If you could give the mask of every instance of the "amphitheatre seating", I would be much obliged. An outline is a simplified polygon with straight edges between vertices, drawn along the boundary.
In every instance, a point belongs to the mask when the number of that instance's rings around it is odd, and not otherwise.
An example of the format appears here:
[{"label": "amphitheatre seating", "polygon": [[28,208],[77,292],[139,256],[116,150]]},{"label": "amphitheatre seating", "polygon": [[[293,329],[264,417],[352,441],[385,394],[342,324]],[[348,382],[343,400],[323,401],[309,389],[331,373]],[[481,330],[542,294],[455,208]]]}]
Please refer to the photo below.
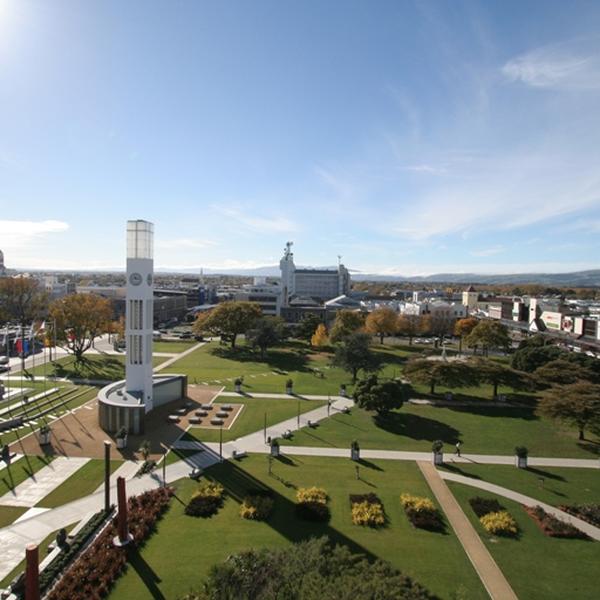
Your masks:
[{"label": "amphitheatre seating", "polygon": [[192,424],[199,424],[203,421],[202,420],[201,418],[197,416],[194,416],[189,418],[189,423]]},{"label": "amphitheatre seating", "polygon": [[213,406],[210,404],[202,404],[201,407],[202,410],[209,411],[213,410]]},{"label": "amphitheatre seating", "polygon": [[212,426],[213,425],[223,425],[224,421],[223,419],[219,418],[212,418],[210,422]]},{"label": "amphitheatre seating", "polygon": [[177,423],[181,420],[180,419],[179,415],[175,414],[170,414],[172,415],[169,415],[167,420],[172,423]]},{"label": "amphitheatre seating", "polygon": [[229,415],[229,413],[224,411],[220,411],[216,413],[216,417],[223,419],[227,418]]},{"label": "amphitheatre seating", "polygon": [[229,412],[233,410],[233,408],[231,405],[227,404],[220,406],[220,410],[223,411]]},{"label": "amphitheatre seating", "polygon": [[195,411],[195,416],[198,417],[206,417],[208,414],[209,413],[205,410],[199,410]]}]

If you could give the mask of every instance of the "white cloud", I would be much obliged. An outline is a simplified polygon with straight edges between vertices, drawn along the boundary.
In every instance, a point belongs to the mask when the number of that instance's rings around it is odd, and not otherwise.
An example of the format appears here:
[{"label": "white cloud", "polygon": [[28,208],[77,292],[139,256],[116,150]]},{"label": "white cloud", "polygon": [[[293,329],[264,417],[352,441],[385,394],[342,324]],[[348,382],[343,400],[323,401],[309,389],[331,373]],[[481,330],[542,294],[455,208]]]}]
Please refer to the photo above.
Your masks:
[{"label": "white cloud", "polygon": [[283,216],[265,217],[253,214],[247,214],[236,208],[226,208],[218,206],[213,206],[214,210],[223,216],[240,225],[245,229],[260,233],[278,233],[293,232],[298,229],[297,225],[289,219]]},{"label": "white cloud", "polygon": [[510,60],[501,68],[503,73],[510,81],[519,81],[536,88],[583,91],[600,89],[600,57],[597,47],[597,39],[595,49],[590,40],[578,40],[573,42],[568,42],[541,47]]},{"label": "white cloud", "polygon": [[23,248],[31,244],[32,242],[41,240],[50,234],[61,233],[67,231],[69,227],[68,223],[56,220],[34,221],[8,220],[0,220],[0,246],[3,249],[12,249]]}]

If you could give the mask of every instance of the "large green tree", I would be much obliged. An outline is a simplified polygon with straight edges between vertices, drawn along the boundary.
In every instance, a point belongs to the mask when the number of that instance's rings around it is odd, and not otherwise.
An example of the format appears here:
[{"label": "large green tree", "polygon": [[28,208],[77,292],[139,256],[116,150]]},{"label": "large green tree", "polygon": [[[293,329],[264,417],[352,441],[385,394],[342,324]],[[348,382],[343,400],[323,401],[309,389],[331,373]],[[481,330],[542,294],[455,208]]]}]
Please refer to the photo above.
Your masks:
[{"label": "large green tree", "polygon": [[507,351],[510,344],[510,339],[507,327],[497,321],[488,320],[479,322],[465,339],[467,346],[475,349],[481,347],[484,355],[487,356],[490,349],[497,349]]},{"label": "large green tree", "polygon": [[463,339],[469,335],[479,322],[479,320],[473,317],[465,317],[457,320],[454,325],[454,330],[453,332],[455,336],[459,337],[459,353],[462,352]]},{"label": "large green tree", "polygon": [[540,346],[531,345],[520,348],[515,351],[511,358],[511,364],[513,368],[523,371],[531,373],[548,363],[558,359],[564,354],[560,349],[555,346],[548,345]]},{"label": "large green tree", "polygon": [[370,337],[368,334],[359,332],[346,336],[343,342],[337,346],[333,360],[333,364],[352,374],[352,382],[355,383],[359,371],[370,372],[377,371],[380,367],[380,362],[379,358],[370,348]]},{"label": "large green tree", "polygon": [[322,319],[315,314],[309,313],[297,323],[294,329],[295,331],[294,337],[310,342],[318,326],[323,323]]},{"label": "large green tree", "polygon": [[74,355],[76,364],[83,362],[84,353],[92,347],[95,338],[109,329],[113,313],[112,304],[110,300],[101,297],[95,294],[85,294],[79,293],[68,295],[52,302],[49,308],[49,314],[56,324],[56,336],[61,345]]},{"label": "large green tree", "polygon": [[537,368],[534,373],[534,377],[537,383],[540,387],[545,388],[555,385],[566,385],[586,381],[592,383],[599,383],[598,375],[591,369],[562,357],[551,361]]},{"label": "large green tree", "polygon": [[556,386],[545,392],[540,400],[539,407],[541,413],[551,417],[574,425],[578,428],[579,440],[585,440],[585,428],[589,426],[594,427],[600,427],[600,385],[583,382],[579,382],[567,385]]},{"label": "large green tree", "polygon": [[330,340],[334,343],[340,342],[346,337],[357,332],[363,328],[365,320],[365,316],[359,312],[345,309],[337,312],[335,319],[330,331]]},{"label": "large green tree", "polygon": [[469,361],[470,366],[474,369],[479,382],[489,384],[493,386],[493,390],[492,399],[498,395],[498,386],[508,387],[514,390],[525,390],[532,389],[534,383],[532,378],[526,373],[511,368],[496,361],[487,359],[477,359]]},{"label": "large green tree", "polygon": [[410,395],[410,386],[395,380],[380,381],[376,375],[372,375],[359,381],[355,387],[354,398],[358,406],[368,411],[376,411],[379,415],[384,415],[388,412],[393,409],[401,408],[404,402],[408,402]]},{"label": "large green tree", "polygon": [[420,383],[429,386],[431,395],[435,394],[435,389],[438,384],[449,388],[466,387],[478,384],[478,376],[475,369],[465,362],[459,361],[446,362],[442,360],[412,359],[404,367],[403,373],[408,380],[412,383]]},{"label": "large green tree", "polygon": [[285,338],[285,323],[281,317],[265,316],[256,320],[252,328],[246,332],[246,340],[254,347],[260,349],[261,357],[264,361],[266,351],[270,347],[280,344]]},{"label": "large green tree", "polygon": [[195,333],[200,334],[205,332],[209,332],[214,335],[220,336],[223,341],[230,341],[232,349],[235,347],[237,336],[246,332],[252,328],[258,319],[263,315],[259,303],[244,301],[227,301],[217,305],[214,309],[207,313],[199,315],[193,327]]}]

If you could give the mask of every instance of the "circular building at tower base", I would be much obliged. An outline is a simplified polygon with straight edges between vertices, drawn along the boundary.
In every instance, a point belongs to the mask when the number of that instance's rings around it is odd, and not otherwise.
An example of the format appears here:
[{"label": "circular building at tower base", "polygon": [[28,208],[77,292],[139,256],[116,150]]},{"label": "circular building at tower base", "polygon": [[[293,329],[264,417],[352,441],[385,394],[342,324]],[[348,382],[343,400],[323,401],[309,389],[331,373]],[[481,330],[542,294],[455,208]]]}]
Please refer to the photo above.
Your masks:
[{"label": "circular building at tower base", "polygon": [[[115,434],[123,427],[130,434],[136,435],[145,433],[145,416],[147,411],[141,395],[125,391],[126,381],[122,380],[108,385],[101,389],[98,394],[99,425],[107,432]],[[156,408],[177,400],[181,400],[187,396],[187,375],[174,375],[163,374],[152,376],[153,401],[152,408]]]}]

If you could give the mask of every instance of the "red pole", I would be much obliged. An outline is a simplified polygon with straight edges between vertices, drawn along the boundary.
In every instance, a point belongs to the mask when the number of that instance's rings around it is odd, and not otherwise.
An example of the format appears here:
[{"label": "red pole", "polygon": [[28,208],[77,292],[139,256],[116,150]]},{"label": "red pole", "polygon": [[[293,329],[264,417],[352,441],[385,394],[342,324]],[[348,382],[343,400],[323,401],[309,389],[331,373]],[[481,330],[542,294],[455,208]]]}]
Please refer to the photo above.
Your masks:
[{"label": "red pole", "polygon": [[38,546],[35,544],[30,544],[26,546],[26,565],[25,588],[25,600],[40,600],[39,579],[39,559]]},{"label": "red pole", "polygon": [[127,507],[127,501],[125,483],[125,479],[122,477],[117,477],[117,484],[118,508],[118,530],[119,540],[122,545],[127,544],[129,540]]}]

